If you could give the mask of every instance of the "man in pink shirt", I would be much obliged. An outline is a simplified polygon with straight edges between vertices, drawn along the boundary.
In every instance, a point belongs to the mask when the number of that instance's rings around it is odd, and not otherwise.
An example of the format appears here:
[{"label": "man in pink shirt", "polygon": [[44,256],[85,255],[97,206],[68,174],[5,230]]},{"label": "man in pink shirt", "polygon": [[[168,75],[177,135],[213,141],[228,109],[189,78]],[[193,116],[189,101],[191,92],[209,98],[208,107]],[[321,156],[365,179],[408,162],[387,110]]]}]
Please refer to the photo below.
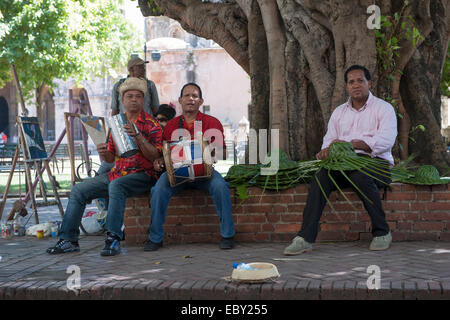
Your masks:
[{"label": "man in pink shirt", "polygon": [[[343,141],[350,142],[357,153],[364,156],[386,160],[392,167],[394,163],[391,151],[397,135],[397,121],[394,109],[390,104],[372,95],[369,90],[371,83],[370,72],[363,66],[354,65],[347,69],[345,73],[346,88],[350,97],[347,102],[336,108],[330,118],[326,135],[324,137],[321,150],[315,157],[320,160],[328,158],[330,144],[337,141]],[[382,183],[358,171],[347,171],[346,174],[371,201],[366,200],[358,191],[357,193],[361,200],[371,219],[373,239],[370,245],[369,250],[385,250],[389,248],[392,238],[385,216],[378,190]],[[283,252],[287,255],[295,255],[312,250],[312,245],[317,237],[319,221],[326,203],[326,199],[323,195],[317,182],[313,179],[308,196],[306,206],[303,212],[303,219],[302,228],[292,242]],[[317,173],[317,177],[327,196],[336,188],[328,176],[328,171],[323,169]],[[339,171],[331,171],[332,176],[340,187],[353,187]],[[379,179],[389,183],[390,179],[377,175]]]}]

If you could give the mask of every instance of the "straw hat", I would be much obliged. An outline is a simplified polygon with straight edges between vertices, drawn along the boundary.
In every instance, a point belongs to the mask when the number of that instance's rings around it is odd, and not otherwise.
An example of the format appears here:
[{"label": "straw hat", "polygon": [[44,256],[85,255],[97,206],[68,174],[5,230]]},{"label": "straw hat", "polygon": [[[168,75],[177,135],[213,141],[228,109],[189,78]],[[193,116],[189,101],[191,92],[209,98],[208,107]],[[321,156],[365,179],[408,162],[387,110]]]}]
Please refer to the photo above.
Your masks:
[{"label": "straw hat", "polygon": [[147,84],[146,80],[139,78],[131,77],[129,77],[120,85],[119,90],[121,96],[125,92],[131,90],[137,90],[143,92],[144,96],[147,92]]},{"label": "straw hat", "polygon": [[450,183],[450,178],[441,178],[439,172],[434,166],[430,165],[421,165],[417,170],[414,177],[408,179],[400,180],[400,182],[414,184],[424,185],[445,184]]},{"label": "straw hat", "polygon": [[280,277],[276,266],[270,263],[259,262],[247,263],[258,270],[245,270],[233,269],[231,277],[232,281],[240,282],[255,283],[268,281],[273,280]]}]

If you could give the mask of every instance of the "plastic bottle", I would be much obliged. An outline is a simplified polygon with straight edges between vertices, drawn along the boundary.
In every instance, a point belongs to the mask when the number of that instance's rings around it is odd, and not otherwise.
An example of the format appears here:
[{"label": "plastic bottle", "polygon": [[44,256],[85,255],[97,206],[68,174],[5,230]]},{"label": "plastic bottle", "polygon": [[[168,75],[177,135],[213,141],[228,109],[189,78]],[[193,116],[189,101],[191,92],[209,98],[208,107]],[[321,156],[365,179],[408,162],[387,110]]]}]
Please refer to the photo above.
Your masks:
[{"label": "plastic bottle", "polygon": [[234,262],[233,264],[233,268],[239,270],[258,270],[258,269],[251,266],[251,265],[244,263],[240,263]]}]

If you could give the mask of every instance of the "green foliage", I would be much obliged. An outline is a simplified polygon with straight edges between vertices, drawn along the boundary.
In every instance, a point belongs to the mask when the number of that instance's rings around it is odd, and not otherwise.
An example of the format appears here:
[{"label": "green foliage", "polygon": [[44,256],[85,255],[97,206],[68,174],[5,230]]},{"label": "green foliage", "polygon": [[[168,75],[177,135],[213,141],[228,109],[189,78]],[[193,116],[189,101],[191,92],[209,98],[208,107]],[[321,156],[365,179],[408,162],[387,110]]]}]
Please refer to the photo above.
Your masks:
[{"label": "green foliage", "polygon": [[442,74],[441,83],[441,94],[445,96],[450,97],[450,53],[447,48],[446,58],[444,62],[443,70]]},{"label": "green foliage", "polygon": [[404,40],[410,40],[415,48],[418,41],[424,39],[417,28],[415,26],[415,22],[411,15],[405,17],[405,8],[409,5],[408,1],[404,1],[402,7],[399,12],[395,12],[393,16],[380,16],[380,23],[381,27],[379,30],[375,29],[375,33],[377,52],[377,63],[382,69],[384,78],[391,83],[394,81],[394,74],[398,72],[401,73],[401,70],[396,69],[395,61],[400,55],[400,43]]},{"label": "green foliage", "polygon": [[122,15],[115,1],[73,0],[12,0],[10,1],[0,1],[0,13],[3,17],[0,24],[0,78],[0,88],[7,81],[11,80],[10,63],[15,63],[25,98],[29,98],[33,91],[44,83],[51,87],[55,78],[66,79],[73,76],[78,81],[106,74],[111,70],[124,65],[130,53],[136,47],[139,36]]}]

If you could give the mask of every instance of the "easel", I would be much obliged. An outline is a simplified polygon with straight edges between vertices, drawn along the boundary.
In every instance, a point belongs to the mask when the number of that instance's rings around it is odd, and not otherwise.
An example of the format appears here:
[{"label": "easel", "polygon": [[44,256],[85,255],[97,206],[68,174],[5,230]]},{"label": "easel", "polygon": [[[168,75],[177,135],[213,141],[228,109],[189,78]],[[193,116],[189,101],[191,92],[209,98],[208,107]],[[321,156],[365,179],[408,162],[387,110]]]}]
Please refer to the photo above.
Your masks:
[{"label": "easel", "polygon": [[[52,173],[49,164],[50,159],[48,157],[44,159],[31,159],[26,148],[25,135],[22,128],[21,122],[21,118],[17,117],[19,140],[17,148],[21,148],[24,159],[23,160],[25,168],[26,180],[28,188],[35,217],[35,224],[39,223],[37,208],[47,206],[57,205],[61,216],[64,217],[64,212]],[[38,180],[42,194],[43,200],[42,202],[37,202],[35,198],[35,194],[32,182],[31,170],[30,166],[33,162],[36,171]],[[42,170],[46,171],[53,191],[54,201],[49,201],[42,174]],[[9,182],[14,174],[14,168],[13,167],[8,180]],[[9,185],[7,185],[5,191],[6,195],[9,190]]]},{"label": "easel", "polygon": [[[71,142],[68,144],[69,148],[68,147],[70,161],[71,165],[71,175],[72,187],[76,182],[80,182],[83,180],[75,174],[75,158],[73,140],[72,134],[70,133],[74,131],[69,129],[73,126],[73,122],[74,118],[78,118],[81,123],[81,115],[77,113],[69,113],[65,112],[64,117],[67,135],[67,140]],[[87,155],[88,153],[87,149],[87,145],[85,143],[84,148],[84,153],[86,168],[87,172],[90,172],[91,168],[91,164]],[[101,122],[103,130],[105,131],[105,121],[103,117],[98,117]],[[83,141],[87,134],[86,129],[82,125],[82,131]],[[72,121],[72,123],[69,122]]]},{"label": "easel", "polygon": [[[79,89],[69,89],[69,114],[81,114],[82,108],[85,105],[88,115],[92,115],[90,104],[86,90],[83,88]],[[48,156],[49,161],[55,154],[57,149],[67,132],[68,134],[69,157],[71,157],[72,179],[72,185],[76,184],[75,183],[74,152],[73,137],[71,133],[73,133],[73,116],[70,120],[70,125],[64,128],[55,144],[53,146]],[[19,202],[18,207],[25,207],[34,195],[33,191],[34,191],[39,181],[39,177],[43,174],[46,169],[45,166],[38,168],[38,174],[25,196],[23,200],[15,201]],[[22,115],[26,115],[26,109],[22,93],[15,66],[11,64],[12,71],[16,86],[18,91],[22,109]],[[89,160],[87,142],[87,135],[86,130],[82,126],[82,134],[85,160],[88,172],[91,169]],[[0,205],[0,220],[1,220],[12,178],[11,174],[7,182],[7,188],[4,193],[2,201]],[[15,167],[19,158],[20,153],[19,144],[18,146],[13,159],[11,172],[14,172]],[[78,97],[74,97],[74,91]],[[11,215],[15,209],[13,209],[10,214]],[[34,219],[38,219],[37,214]]]},{"label": "easel", "polygon": [[[86,89],[82,88],[75,89],[69,89],[69,113],[64,113],[65,121],[65,129],[62,134],[67,132],[67,138],[69,155],[71,167],[71,176],[72,186],[79,181],[76,176],[75,171],[75,166],[74,143],[73,134],[74,130],[73,128],[74,124],[73,122],[75,118],[80,116],[83,106],[87,107],[86,108],[87,114],[92,116],[92,112],[88,96]],[[86,129],[81,125],[82,132],[82,136],[84,152],[84,160],[86,164],[86,169],[88,172],[91,170],[89,158],[88,153],[88,142],[87,144],[88,135]],[[74,95],[79,97],[74,99]]]},{"label": "easel", "polygon": [[[64,216],[64,211],[57,191],[54,179],[49,166],[49,157],[42,159],[30,159],[28,152],[26,149],[25,138],[21,123],[21,118],[17,116],[17,123],[19,136],[19,140],[16,149],[12,163],[11,169],[5,189],[2,201],[0,205],[0,219],[1,219],[9,190],[12,179],[15,171],[15,167],[20,157],[20,151],[22,151],[23,159],[22,158],[25,168],[26,180],[28,191],[26,198],[22,202],[21,206],[25,207],[31,198],[32,204],[32,208],[34,212],[36,225],[39,223],[39,219],[37,209],[39,207],[45,206],[58,205],[59,210],[62,217]],[[41,173],[46,170],[54,193],[55,201],[48,201],[44,181]],[[22,108],[22,114],[25,115],[26,111],[24,100],[14,64],[11,65],[16,85],[18,90]],[[38,181],[40,185],[44,201],[39,203],[36,202],[34,191]],[[31,163],[34,163],[37,174],[36,180],[32,184],[32,179],[30,167]],[[14,207],[9,215],[11,216],[15,209]]]}]

